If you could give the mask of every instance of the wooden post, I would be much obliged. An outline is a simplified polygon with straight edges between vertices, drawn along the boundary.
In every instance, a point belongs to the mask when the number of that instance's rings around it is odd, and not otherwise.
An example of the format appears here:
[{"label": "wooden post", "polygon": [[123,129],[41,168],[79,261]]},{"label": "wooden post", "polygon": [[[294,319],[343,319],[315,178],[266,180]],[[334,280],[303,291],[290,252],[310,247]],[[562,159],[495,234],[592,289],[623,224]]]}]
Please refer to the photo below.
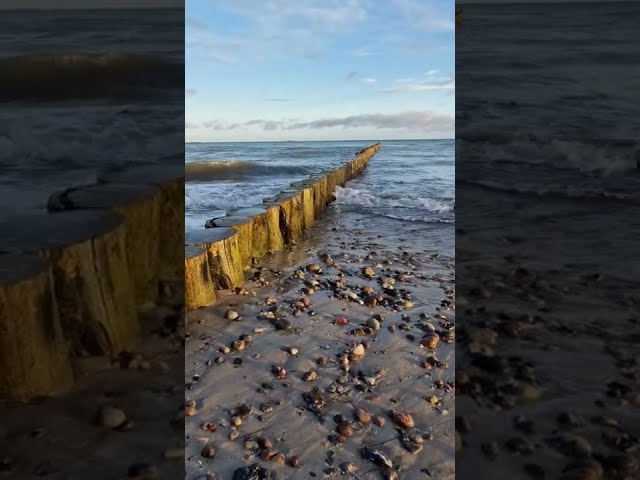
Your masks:
[{"label": "wooden post", "polygon": [[215,303],[216,298],[216,292],[210,275],[210,271],[207,258],[207,253],[201,246],[185,246],[185,253],[184,277],[185,289],[185,309],[192,310]]},{"label": "wooden post", "polygon": [[125,217],[127,259],[134,282],[137,303],[140,310],[146,310],[152,306],[158,295],[159,247],[161,240],[160,227],[161,195],[158,187],[148,185],[100,184],[63,191],[54,195],[56,201],[50,201],[50,209],[82,210],[87,209],[110,209],[120,213]]},{"label": "wooden post", "polygon": [[304,218],[303,199],[301,191],[297,190],[285,190],[278,196],[277,201],[280,205],[280,224],[284,235],[285,243],[290,244],[301,238],[303,234],[304,224]]},{"label": "wooden post", "polygon": [[99,182],[138,185],[143,184],[154,185],[160,188],[160,220],[159,227],[161,240],[159,247],[159,279],[174,282],[183,282],[183,274],[182,255],[184,243],[184,222],[185,181],[184,164],[178,165],[156,165],[140,166],[117,172],[112,172],[104,174],[99,177]]},{"label": "wooden post", "polygon": [[216,289],[230,289],[244,284],[244,275],[238,242],[238,233],[232,228],[221,228],[211,228],[199,230],[191,230],[186,233],[186,242],[188,246],[201,246],[207,253],[207,260],[210,271],[211,280]]},{"label": "wooden post", "polygon": [[36,256],[4,254],[0,256],[0,402],[25,402],[39,396],[51,395],[67,391],[74,382],[69,353],[69,346],[62,333],[54,291],[51,267],[47,261]]},{"label": "wooden post", "polygon": [[253,217],[228,216],[211,219],[210,224],[214,227],[230,227],[238,232],[238,246],[240,253],[241,261],[244,269],[252,264],[253,253],[253,249],[252,245],[253,241]]},{"label": "wooden post", "polygon": [[115,354],[134,345],[137,340],[140,331],[125,250],[125,229],[122,216],[114,212],[104,211],[72,211],[52,214],[34,214],[19,216],[1,224],[0,251],[33,253],[45,258],[50,262],[53,274],[56,299],[63,331],[75,353],[96,355]]},{"label": "wooden post", "polygon": [[259,206],[230,210],[229,215],[234,216],[250,216],[252,219],[252,254],[253,258],[260,258],[270,252],[278,251],[284,249],[284,240],[282,234],[282,226],[280,222],[279,207],[273,204],[267,203]]}]

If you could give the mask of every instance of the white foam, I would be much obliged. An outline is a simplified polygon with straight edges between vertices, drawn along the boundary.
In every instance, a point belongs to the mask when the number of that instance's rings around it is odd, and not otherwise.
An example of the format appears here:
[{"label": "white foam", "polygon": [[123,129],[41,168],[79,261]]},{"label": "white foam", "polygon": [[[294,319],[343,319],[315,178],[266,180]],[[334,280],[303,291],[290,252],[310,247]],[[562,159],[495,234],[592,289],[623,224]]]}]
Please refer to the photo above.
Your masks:
[{"label": "white foam", "polygon": [[414,208],[426,210],[432,213],[443,213],[452,211],[454,208],[454,202],[413,195],[406,195],[401,197],[383,196],[376,195],[367,190],[362,190],[349,187],[343,187],[337,186],[335,192],[337,204],[348,205],[356,205],[376,207],[387,207]]}]

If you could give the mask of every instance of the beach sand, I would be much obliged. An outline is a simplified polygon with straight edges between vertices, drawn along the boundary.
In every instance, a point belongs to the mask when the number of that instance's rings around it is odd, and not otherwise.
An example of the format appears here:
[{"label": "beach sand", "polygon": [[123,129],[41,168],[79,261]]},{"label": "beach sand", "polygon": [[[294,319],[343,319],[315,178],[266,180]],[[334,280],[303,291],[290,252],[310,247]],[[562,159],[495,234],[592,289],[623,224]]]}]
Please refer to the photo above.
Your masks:
[{"label": "beach sand", "polygon": [[[457,274],[458,339],[456,348],[457,428],[463,448],[456,453],[457,477],[497,480],[557,479],[570,480],[618,480],[639,478],[640,396],[640,361],[638,345],[640,338],[640,288],[633,278],[635,241],[619,224],[631,228],[637,221],[637,207],[604,202],[587,204],[569,199],[539,199],[518,210],[520,198],[480,192],[461,187],[456,193],[466,201],[488,198],[512,215],[513,222],[508,226],[498,219],[495,224],[486,221],[487,216],[477,215],[483,224],[470,217],[457,219],[467,230],[457,237]],[[603,225],[611,226],[605,242],[601,236]]]},{"label": "beach sand", "polygon": [[[108,480],[132,478],[178,479],[182,477],[184,471],[182,398],[183,386],[180,382],[180,373],[183,369],[183,351],[184,321],[181,313],[168,306],[161,306],[147,313],[143,326],[147,333],[135,353],[134,361],[124,360],[123,364],[101,357],[88,358],[77,361],[78,379],[72,392],[28,405],[0,407],[0,446],[0,477],[9,479],[41,478],[66,480],[77,479]],[[96,422],[96,413],[106,406],[114,407],[125,413],[126,420],[122,428],[109,428],[106,422]],[[123,420],[120,413],[109,410],[105,417],[115,425]],[[130,468],[137,464],[147,464],[146,468],[137,468],[138,473],[146,472],[155,476],[129,475]]]},{"label": "beach sand", "polygon": [[[242,294],[229,292],[214,305],[187,314],[186,369],[186,467],[188,479],[232,479],[236,470],[258,463],[282,479],[309,478],[427,478],[452,479],[454,474],[454,277],[453,260],[433,257],[420,240],[398,240],[398,232],[370,232],[364,224],[347,223],[329,211],[296,246],[262,261],[252,272]],[[341,294],[350,291],[363,300],[362,287],[369,286],[381,294],[381,279],[394,278],[397,306],[365,306],[352,299],[336,298],[334,288],[340,273],[344,274]],[[450,340],[450,344],[441,339],[433,353],[419,343],[432,327]],[[364,445],[380,452],[394,464],[392,469],[378,467],[361,449]],[[416,428],[398,428],[389,414],[393,411],[410,414]],[[368,344],[363,356],[353,356],[345,372],[344,352],[356,353],[362,343]],[[277,311],[278,327],[283,327],[282,318],[291,322],[291,330],[277,330],[277,319],[264,318],[270,308]],[[380,330],[361,331],[366,321],[375,329],[374,315],[382,315]],[[310,263],[319,265],[323,273],[313,273],[305,270]],[[401,437],[410,437],[405,447],[421,451],[412,454],[401,445]],[[374,278],[366,278],[362,271],[369,266],[376,272]],[[424,363],[429,356],[441,362],[426,369]],[[313,293],[301,291],[316,282],[319,289]],[[239,313],[237,321],[226,318],[229,310]],[[335,324],[340,316],[349,320],[347,325]],[[286,378],[277,378],[278,368],[286,370]],[[299,270],[304,270],[304,279],[292,277]],[[365,409],[356,421],[356,408]],[[243,335],[246,341],[231,345]]]}]

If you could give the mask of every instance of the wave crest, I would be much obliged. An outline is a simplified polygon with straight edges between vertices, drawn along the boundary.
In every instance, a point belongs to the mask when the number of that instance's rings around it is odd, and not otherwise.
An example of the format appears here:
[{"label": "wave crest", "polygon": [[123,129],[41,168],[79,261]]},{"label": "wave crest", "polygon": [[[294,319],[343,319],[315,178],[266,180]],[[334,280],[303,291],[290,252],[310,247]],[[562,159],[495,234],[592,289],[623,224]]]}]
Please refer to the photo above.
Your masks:
[{"label": "wave crest", "polygon": [[400,197],[386,196],[382,195],[378,196],[366,190],[361,190],[349,187],[341,187],[337,186],[335,192],[337,204],[379,207],[411,208],[425,210],[431,213],[445,213],[453,211],[455,207],[455,201],[407,195]]},{"label": "wave crest", "polygon": [[98,97],[117,98],[147,95],[157,89],[177,88],[184,84],[184,65],[161,56],[120,51],[101,53],[83,52],[30,54],[0,59],[0,101],[25,100],[60,100],[74,98],[93,98]]},{"label": "wave crest", "polygon": [[303,166],[281,165],[263,165],[248,161],[235,160],[233,161],[225,161],[211,160],[209,161],[199,161],[185,164],[185,180],[188,182],[202,182],[226,180],[245,180],[257,177],[272,176],[281,176],[288,177],[308,175],[311,170]]}]

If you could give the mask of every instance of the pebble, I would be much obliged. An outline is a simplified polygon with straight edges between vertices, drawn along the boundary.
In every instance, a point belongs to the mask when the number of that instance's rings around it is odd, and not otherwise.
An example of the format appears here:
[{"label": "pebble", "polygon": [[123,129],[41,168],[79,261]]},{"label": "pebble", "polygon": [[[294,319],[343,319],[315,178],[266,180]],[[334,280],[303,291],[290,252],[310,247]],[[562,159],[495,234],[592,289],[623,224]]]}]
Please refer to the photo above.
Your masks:
[{"label": "pebble", "polygon": [[270,470],[263,467],[257,463],[244,467],[236,469],[233,474],[233,480],[278,480],[278,475],[274,470]]},{"label": "pebble", "polygon": [[292,328],[292,324],[289,320],[285,319],[279,319],[274,322],[275,329],[279,330],[289,330]]},{"label": "pebble", "polygon": [[212,445],[208,444],[209,445],[205,445],[201,451],[201,456],[207,458],[211,459],[215,458],[216,452],[215,448]]},{"label": "pebble", "polygon": [[362,273],[365,277],[370,278],[374,277],[376,274],[375,270],[373,268],[369,267],[365,267],[364,269],[363,267]]},{"label": "pebble", "polygon": [[239,319],[240,316],[238,312],[234,310],[227,310],[225,314],[225,318],[229,320],[235,320]]},{"label": "pebble", "polygon": [[368,318],[366,322],[366,326],[370,327],[372,330],[377,331],[381,328],[380,322],[377,319],[373,318]]},{"label": "pebble", "polygon": [[124,411],[118,408],[110,406],[104,406],[99,409],[97,415],[97,420],[100,425],[111,429],[115,429],[123,426],[127,421],[127,417]]},{"label": "pebble", "polygon": [[365,351],[365,349],[363,345],[362,344],[358,344],[353,348],[352,353],[355,355],[360,356],[364,355]]}]

